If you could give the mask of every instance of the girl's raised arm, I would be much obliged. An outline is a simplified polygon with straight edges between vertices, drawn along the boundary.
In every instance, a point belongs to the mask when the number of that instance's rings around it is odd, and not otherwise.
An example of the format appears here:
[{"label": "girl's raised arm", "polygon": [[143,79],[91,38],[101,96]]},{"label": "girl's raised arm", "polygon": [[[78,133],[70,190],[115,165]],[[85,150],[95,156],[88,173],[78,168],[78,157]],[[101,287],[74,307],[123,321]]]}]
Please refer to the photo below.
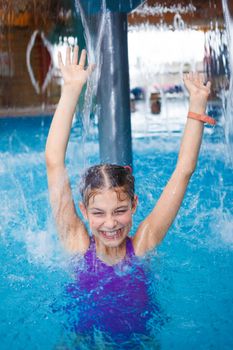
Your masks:
[{"label": "girl's raised arm", "polygon": [[[153,210],[149,215],[140,225],[133,239],[134,250],[137,255],[142,255],[147,251],[153,248],[163,239],[176,216],[182,202],[187,186],[196,166],[197,160],[202,139],[203,129],[203,122],[195,119],[187,118],[176,167],[172,175]],[[203,79],[200,75],[191,73],[184,76],[184,83],[190,95],[189,111],[201,115],[205,113],[208,96],[210,92],[210,85],[209,81],[205,86]]]},{"label": "girl's raised arm", "polygon": [[85,70],[86,55],[86,51],[82,50],[80,58],[78,63],[78,47],[74,48],[73,56],[71,61],[71,51],[68,46],[66,53],[66,59],[64,65],[60,51],[58,58],[61,71],[64,82],[60,99],[51,124],[47,140],[45,153],[49,191],[51,204],[53,210],[53,214],[56,222],[60,238],[64,245],[69,251],[76,252],[85,252],[89,245],[89,237],[86,229],[83,223],[77,214],[72,196],[68,175],[65,166],[65,156],[74,114],[75,110],[81,91],[89,76],[93,67],[89,66]]}]

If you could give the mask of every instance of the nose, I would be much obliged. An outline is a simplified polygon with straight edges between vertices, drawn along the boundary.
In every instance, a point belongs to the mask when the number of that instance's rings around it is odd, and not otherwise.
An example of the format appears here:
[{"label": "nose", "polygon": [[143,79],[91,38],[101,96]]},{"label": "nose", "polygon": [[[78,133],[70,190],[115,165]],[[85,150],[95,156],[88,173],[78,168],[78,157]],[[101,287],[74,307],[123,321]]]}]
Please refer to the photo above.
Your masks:
[{"label": "nose", "polygon": [[117,222],[115,218],[111,216],[107,216],[105,220],[104,226],[109,229],[113,229],[117,226]]}]

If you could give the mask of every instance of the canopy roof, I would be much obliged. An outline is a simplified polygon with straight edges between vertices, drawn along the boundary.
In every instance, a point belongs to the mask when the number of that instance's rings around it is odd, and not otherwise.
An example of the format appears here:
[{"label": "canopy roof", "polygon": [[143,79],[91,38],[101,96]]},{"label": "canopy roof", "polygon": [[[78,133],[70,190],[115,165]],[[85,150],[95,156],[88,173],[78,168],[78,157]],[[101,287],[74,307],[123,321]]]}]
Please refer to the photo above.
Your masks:
[{"label": "canopy roof", "polygon": [[[165,1],[147,0],[128,15],[130,25],[136,25],[144,23],[156,24],[165,23],[173,25],[175,15],[179,14],[185,23],[189,23],[204,30],[208,30],[211,26],[211,22],[218,22],[219,26],[224,26],[222,6],[222,0],[216,0],[205,1],[201,0],[190,0],[189,2],[185,0],[167,0]],[[0,0],[0,26],[14,26],[25,27],[29,26],[46,29],[56,22],[60,22],[64,23],[68,22],[74,10],[74,0]],[[230,12],[233,16],[233,1],[228,1]]]},{"label": "canopy roof", "polygon": [[[217,21],[219,27],[224,26],[224,19],[221,0],[212,0],[208,1],[198,0],[170,0],[162,1],[148,0],[140,6],[129,15],[129,24],[134,25],[142,24],[146,22],[150,24],[157,24],[164,23],[168,24],[173,25],[174,21],[174,15],[179,14],[182,18],[182,20],[186,23],[203,30],[209,30]],[[233,17],[233,1],[228,1],[229,10]]]}]

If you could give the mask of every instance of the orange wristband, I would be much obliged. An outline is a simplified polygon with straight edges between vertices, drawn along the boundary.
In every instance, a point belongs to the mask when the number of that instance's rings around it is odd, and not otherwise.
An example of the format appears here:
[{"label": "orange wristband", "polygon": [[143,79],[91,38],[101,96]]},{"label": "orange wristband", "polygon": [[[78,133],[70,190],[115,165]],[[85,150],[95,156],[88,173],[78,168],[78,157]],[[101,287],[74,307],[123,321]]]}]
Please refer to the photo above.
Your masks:
[{"label": "orange wristband", "polygon": [[190,118],[198,120],[211,125],[215,125],[216,123],[216,121],[211,117],[207,115],[203,114],[203,115],[192,112],[188,112],[188,118]]}]

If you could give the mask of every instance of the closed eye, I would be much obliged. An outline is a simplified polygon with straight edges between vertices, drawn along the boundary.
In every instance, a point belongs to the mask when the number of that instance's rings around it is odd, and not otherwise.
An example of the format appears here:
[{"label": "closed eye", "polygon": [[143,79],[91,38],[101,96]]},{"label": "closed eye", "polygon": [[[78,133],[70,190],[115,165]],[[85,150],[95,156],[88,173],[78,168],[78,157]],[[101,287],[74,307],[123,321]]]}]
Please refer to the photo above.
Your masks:
[{"label": "closed eye", "polygon": [[125,210],[121,209],[123,210],[118,210],[114,213],[118,215],[119,213],[119,215],[124,213],[128,210],[124,209]]},{"label": "closed eye", "polygon": [[92,215],[97,216],[102,216],[105,214],[102,212],[93,212]]}]

